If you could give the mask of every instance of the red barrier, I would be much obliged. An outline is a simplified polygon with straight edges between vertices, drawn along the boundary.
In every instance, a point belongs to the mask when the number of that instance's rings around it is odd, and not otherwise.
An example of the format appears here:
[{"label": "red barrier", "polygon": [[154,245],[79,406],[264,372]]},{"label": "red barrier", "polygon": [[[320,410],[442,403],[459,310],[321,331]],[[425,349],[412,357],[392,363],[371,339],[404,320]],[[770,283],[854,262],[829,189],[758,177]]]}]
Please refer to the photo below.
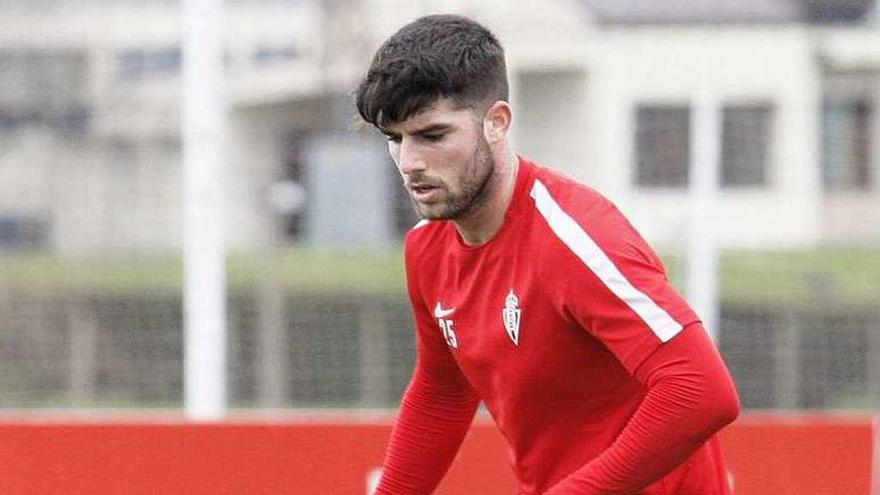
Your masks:
[{"label": "red barrier", "polygon": [[873,440],[872,425],[870,418],[852,419],[815,416],[752,415],[744,417],[722,432],[722,448],[733,476],[737,495],[780,494],[836,494],[869,495],[871,491],[871,479]]},{"label": "red barrier", "polygon": [[[380,465],[389,430],[390,418],[366,422],[347,416],[332,420],[234,421],[212,424],[193,424],[180,421],[149,422],[139,421],[88,422],[45,420],[0,422],[0,493],[7,494],[309,494],[365,494],[369,473]],[[869,418],[854,419],[762,415],[744,417],[722,433],[723,447],[736,484],[736,495],[870,494],[873,430]],[[503,440],[490,423],[481,419],[472,429],[453,466],[437,493],[443,495],[467,494],[510,495],[516,491]]]}]

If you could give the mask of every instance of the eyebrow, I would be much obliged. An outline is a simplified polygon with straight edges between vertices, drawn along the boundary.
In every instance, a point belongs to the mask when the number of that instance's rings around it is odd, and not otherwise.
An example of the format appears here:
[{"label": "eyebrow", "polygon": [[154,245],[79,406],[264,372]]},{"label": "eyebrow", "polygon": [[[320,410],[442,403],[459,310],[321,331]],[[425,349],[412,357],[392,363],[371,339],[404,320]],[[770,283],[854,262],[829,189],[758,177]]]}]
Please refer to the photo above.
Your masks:
[{"label": "eyebrow", "polygon": [[421,134],[419,135],[428,134],[434,132],[445,131],[449,130],[452,126],[450,124],[440,123],[432,124],[425,127],[415,130],[412,134]]},{"label": "eyebrow", "polygon": [[[409,134],[416,135],[422,135],[429,134],[433,132],[438,132],[447,131],[451,129],[453,125],[445,123],[436,123],[434,124],[430,124],[424,127],[417,129]],[[401,135],[386,128],[383,128],[379,130],[384,134],[389,137],[397,137]]]}]

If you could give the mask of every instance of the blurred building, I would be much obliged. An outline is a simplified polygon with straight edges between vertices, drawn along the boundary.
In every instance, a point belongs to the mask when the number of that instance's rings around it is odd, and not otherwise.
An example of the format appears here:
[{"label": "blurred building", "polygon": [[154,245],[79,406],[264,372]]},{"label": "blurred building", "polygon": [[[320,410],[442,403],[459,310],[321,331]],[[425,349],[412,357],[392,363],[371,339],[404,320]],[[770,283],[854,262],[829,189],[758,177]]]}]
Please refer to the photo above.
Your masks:
[{"label": "blurred building", "polygon": [[[176,2],[63,1],[4,2],[0,18],[0,88],[0,132],[4,150],[0,158],[0,216],[28,236],[18,242],[43,243],[53,251],[66,253],[100,250],[177,250],[181,240],[181,153],[179,119],[181,87],[181,17]],[[321,10],[308,2],[264,3],[232,2],[228,16],[225,61],[228,75],[229,147],[226,175],[230,242],[235,249],[259,244],[267,236],[270,225],[264,191],[275,181],[298,172],[294,146],[300,133],[326,127],[321,100],[322,73],[318,70],[321,51]]]},{"label": "blurred building", "polygon": [[[867,1],[723,0],[640,2],[629,0],[556,0],[530,8],[526,2],[451,0],[232,0],[227,2],[228,158],[226,165],[228,237],[231,250],[248,250],[264,244],[280,226],[267,199],[273,182],[292,180],[304,184],[308,200],[304,212],[280,219],[289,237],[321,244],[380,245],[396,242],[413,219],[380,139],[366,130],[353,130],[351,91],[379,42],[406,21],[428,12],[453,11],[471,15],[493,28],[507,47],[516,118],[514,140],[519,152],[594,185],[615,200],[652,242],[674,246],[686,231],[692,103],[700,92],[712,92],[722,104],[720,232],[724,245],[761,248],[880,240],[880,26],[876,6]],[[1,0],[0,13],[0,246],[43,249],[58,253],[177,250],[181,241],[181,184],[179,122],[181,27],[178,2],[119,0]]]}]

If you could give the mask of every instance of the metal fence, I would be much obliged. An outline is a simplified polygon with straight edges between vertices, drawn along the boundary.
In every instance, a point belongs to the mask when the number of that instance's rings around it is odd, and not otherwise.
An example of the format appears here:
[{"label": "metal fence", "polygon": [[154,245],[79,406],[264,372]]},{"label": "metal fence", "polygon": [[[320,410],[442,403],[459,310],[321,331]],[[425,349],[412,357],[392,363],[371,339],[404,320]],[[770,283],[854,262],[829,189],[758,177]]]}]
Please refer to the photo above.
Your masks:
[{"label": "metal fence", "polygon": [[[0,302],[0,406],[16,408],[45,407],[180,407],[182,400],[182,300],[176,295],[138,294],[114,295],[90,293],[6,290]],[[267,344],[261,331],[258,300],[253,293],[233,293],[229,305],[229,398],[232,408],[277,407],[395,407],[407,383],[415,357],[410,309],[404,295],[374,296],[359,294],[286,294],[282,339]],[[735,376],[745,408],[860,409],[880,406],[880,311],[837,308],[727,305],[722,309],[721,350]],[[279,346],[271,353],[269,344]]]},{"label": "metal fence", "polygon": [[[512,100],[516,108],[514,139],[517,152],[583,180],[614,199],[646,237],[674,253],[693,238],[689,184],[698,171],[715,170],[698,159],[697,136],[715,136],[720,214],[710,217],[722,249],[746,249],[763,263],[778,247],[812,251],[820,244],[871,246],[868,255],[838,266],[828,278],[807,259],[795,280],[785,258],[778,273],[764,273],[765,263],[742,278],[727,266],[721,273],[720,347],[738,382],[744,405],[750,408],[880,408],[880,292],[880,133],[876,20],[839,18],[831,12],[801,18],[787,11],[738,17],[724,7],[715,21],[737,29],[707,30],[703,21],[638,2],[620,9],[581,15],[582,2],[560,2],[535,19],[524,1],[496,10],[482,2],[228,1],[224,63],[229,90],[223,204],[229,259],[263,257],[269,273],[290,247],[392,250],[415,219],[379,137],[351,131],[351,92],[378,43],[391,31],[436,3],[487,16],[508,49]],[[184,230],[180,113],[183,52],[179,1],[119,2],[111,10],[98,1],[0,1],[0,408],[182,407],[183,397],[183,318],[179,263]],[[257,270],[228,285],[228,396],[232,408],[395,407],[414,364],[409,306],[398,276],[334,285],[282,277],[265,284]],[[124,275],[108,282],[100,272],[110,259]],[[639,19],[651,20],[665,29],[645,31]],[[139,262],[155,258],[172,261],[155,266]],[[847,307],[831,301],[857,301],[860,306]],[[300,191],[296,202],[282,192]]]}]

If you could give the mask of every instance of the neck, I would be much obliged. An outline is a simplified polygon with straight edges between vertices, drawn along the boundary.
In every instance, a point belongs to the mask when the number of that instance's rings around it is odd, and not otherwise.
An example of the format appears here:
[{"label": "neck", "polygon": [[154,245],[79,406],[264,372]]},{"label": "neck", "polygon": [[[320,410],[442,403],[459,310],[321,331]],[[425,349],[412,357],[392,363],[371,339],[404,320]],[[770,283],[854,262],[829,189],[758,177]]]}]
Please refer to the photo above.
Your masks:
[{"label": "neck", "polygon": [[496,235],[503,225],[506,213],[512,198],[515,187],[519,161],[515,154],[505,146],[494,154],[495,165],[493,175],[487,187],[485,200],[478,206],[455,220],[454,223],[465,244],[472,246],[476,246],[486,243]]}]

